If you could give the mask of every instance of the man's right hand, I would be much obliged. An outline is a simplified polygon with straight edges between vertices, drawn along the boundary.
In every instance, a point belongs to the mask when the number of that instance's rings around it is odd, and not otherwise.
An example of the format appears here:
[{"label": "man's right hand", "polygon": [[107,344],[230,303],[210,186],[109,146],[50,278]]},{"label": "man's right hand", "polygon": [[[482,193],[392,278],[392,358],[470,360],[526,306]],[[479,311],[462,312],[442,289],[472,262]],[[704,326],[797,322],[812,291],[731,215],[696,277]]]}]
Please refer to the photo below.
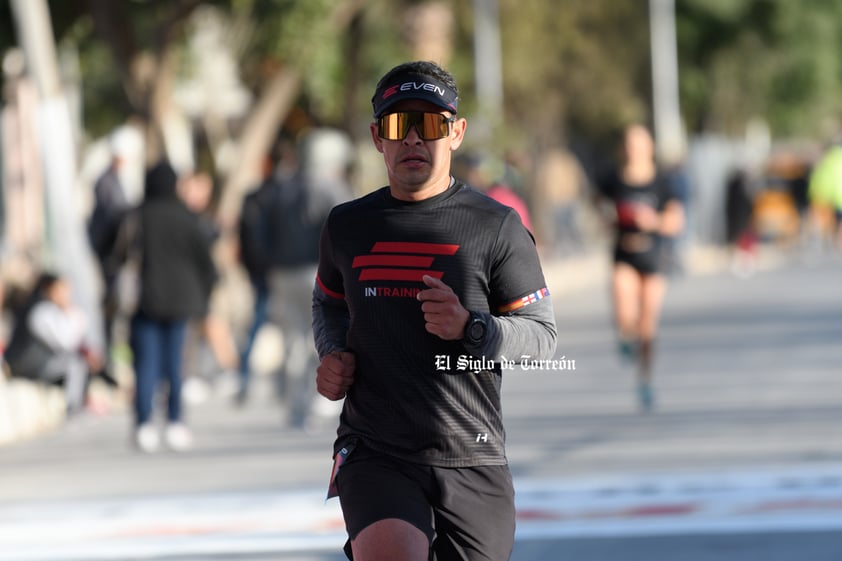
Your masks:
[{"label": "man's right hand", "polygon": [[335,401],[343,398],[352,384],[355,367],[355,357],[351,352],[334,351],[323,357],[317,369],[317,389],[320,394],[330,400]]}]

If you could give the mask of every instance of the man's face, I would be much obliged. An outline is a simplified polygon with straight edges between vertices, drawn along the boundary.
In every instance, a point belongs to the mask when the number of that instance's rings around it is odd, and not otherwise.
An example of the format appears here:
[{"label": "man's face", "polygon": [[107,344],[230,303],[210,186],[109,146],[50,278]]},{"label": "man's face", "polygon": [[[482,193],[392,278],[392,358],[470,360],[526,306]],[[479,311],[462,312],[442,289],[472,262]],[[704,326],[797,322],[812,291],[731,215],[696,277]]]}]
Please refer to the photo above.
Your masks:
[{"label": "man's face", "polygon": [[[464,137],[467,124],[465,118],[458,118],[450,126],[450,132],[447,137],[436,140],[423,140],[414,126],[411,128],[403,140],[387,140],[379,137],[376,122],[370,128],[375,147],[383,154],[389,179],[391,193],[396,198],[404,200],[423,200],[446,190],[450,182],[451,155],[460,145]],[[409,100],[398,103],[388,112],[415,111],[439,113],[450,118],[451,114],[428,102],[419,100]]]}]

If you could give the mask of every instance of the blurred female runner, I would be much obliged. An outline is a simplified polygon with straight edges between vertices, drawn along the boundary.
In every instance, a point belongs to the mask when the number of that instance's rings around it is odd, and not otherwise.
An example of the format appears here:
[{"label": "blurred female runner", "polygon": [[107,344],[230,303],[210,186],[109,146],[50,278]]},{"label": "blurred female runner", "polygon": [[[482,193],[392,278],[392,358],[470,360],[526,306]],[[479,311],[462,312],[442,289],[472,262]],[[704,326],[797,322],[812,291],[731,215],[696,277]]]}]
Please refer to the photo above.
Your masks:
[{"label": "blurred female runner", "polygon": [[669,180],[657,167],[654,156],[654,144],[650,132],[642,125],[632,125],[625,129],[622,136],[622,162],[616,170],[600,184],[601,193],[612,201],[616,214],[616,232],[612,284],[615,318],[619,339],[620,350],[624,357],[637,361],[639,369],[637,391],[640,404],[644,410],[650,410],[654,404],[652,381],[653,344],[656,335],[660,311],[666,290],[666,276],[669,257],[665,239],[679,234],[684,226],[684,210]]}]

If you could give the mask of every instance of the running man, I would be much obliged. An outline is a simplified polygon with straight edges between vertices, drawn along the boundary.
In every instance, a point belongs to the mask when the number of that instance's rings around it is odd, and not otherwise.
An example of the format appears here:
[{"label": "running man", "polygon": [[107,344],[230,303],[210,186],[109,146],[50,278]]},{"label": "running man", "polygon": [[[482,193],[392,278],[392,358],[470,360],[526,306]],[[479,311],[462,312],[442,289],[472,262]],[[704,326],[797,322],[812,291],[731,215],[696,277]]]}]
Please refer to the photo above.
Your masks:
[{"label": "running man", "polygon": [[[396,66],[379,81],[373,99],[374,121],[369,128],[375,146],[383,155],[390,185],[333,209],[323,231],[313,306],[314,335],[321,362],[316,374],[319,393],[331,400],[345,399],[334,448],[336,463],[334,484],[340,500],[349,537],[345,552],[354,561],[428,561],[433,551],[436,560],[508,560],[513,546],[515,519],[512,481],[505,454],[500,398],[502,374],[499,357],[551,358],[555,352],[556,332],[553,310],[533,239],[514,211],[455,180],[450,176],[451,156],[463,141],[468,123],[457,115],[458,89],[452,76],[434,63],[413,62]],[[467,357],[495,362],[488,370],[459,370],[456,365]]]}]

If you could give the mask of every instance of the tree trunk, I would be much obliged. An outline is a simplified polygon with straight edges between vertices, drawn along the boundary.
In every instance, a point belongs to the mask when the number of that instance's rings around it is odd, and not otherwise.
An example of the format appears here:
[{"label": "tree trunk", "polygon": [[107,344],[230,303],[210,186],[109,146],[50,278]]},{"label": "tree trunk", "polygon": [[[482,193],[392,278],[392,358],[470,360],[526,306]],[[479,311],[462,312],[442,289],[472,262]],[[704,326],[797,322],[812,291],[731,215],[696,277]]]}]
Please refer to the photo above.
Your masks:
[{"label": "tree trunk", "polygon": [[235,158],[236,164],[225,182],[218,210],[218,218],[225,229],[232,228],[238,217],[243,196],[249,188],[255,186],[262,178],[262,159],[268,152],[277,133],[288,113],[299,91],[301,79],[300,71],[294,68],[287,68],[278,72],[269,83],[248,118],[243,129]]},{"label": "tree trunk", "polygon": [[[219,219],[225,229],[233,228],[238,218],[242,198],[249,188],[255,186],[261,179],[262,159],[269,151],[275,138],[298,94],[301,82],[301,67],[305,66],[304,62],[295,60],[296,66],[291,65],[284,68],[272,79],[252,111],[240,136],[239,147],[235,160],[236,165],[224,184],[218,212]],[[331,24],[336,32],[346,29],[364,6],[364,0],[349,0],[338,4],[331,14]]]}]

